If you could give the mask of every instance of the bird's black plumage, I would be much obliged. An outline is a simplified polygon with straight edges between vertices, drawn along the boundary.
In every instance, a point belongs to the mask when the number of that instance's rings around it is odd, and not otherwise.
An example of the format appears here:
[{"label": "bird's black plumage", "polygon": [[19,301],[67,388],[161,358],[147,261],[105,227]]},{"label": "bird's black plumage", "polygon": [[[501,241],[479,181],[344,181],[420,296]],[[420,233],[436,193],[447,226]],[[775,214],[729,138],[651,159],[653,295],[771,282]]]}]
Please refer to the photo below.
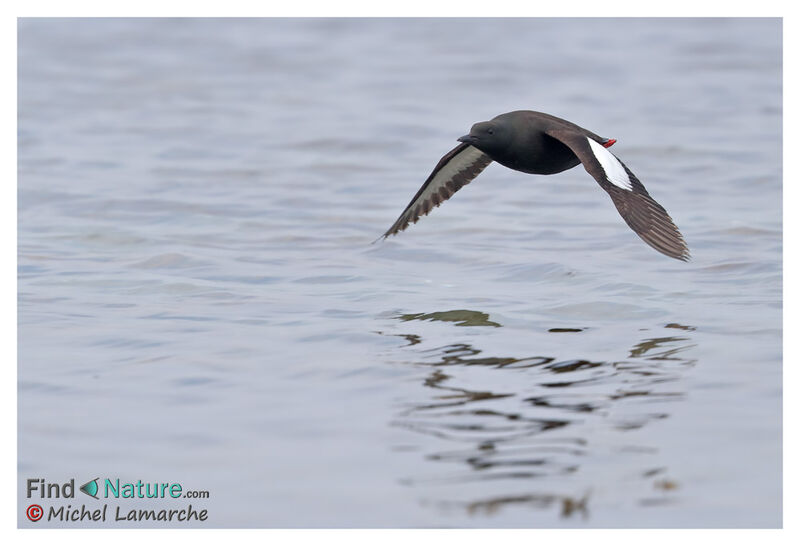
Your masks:
[{"label": "bird's black plumage", "polygon": [[617,141],[603,138],[575,124],[548,114],[531,111],[514,111],[496,117],[489,121],[473,124],[469,134],[458,139],[461,143],[443,157],[401,215],[383,236],[384,238],[398,233],[447,199],[477,176],[493,161],[515,170],[531,174],[554,174],[582,164],[586,170],[610,196],[618,211],[630,228],[649,245],[667,256],[685,261],[689,260],[689,250],[681,234],[664,208],[653,199],[639,180],[617,157],[606,149]]}]

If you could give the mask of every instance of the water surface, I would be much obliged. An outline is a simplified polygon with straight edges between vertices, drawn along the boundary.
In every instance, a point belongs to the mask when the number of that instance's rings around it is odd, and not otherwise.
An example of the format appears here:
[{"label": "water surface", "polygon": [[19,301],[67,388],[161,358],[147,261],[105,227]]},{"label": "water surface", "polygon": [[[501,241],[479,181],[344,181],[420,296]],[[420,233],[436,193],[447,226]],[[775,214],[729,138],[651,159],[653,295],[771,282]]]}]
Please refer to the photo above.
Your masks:
[{"label": "water surface", "polygon": [[[176,482],[211,495],[193,503],[209,511],[208,527],[773,527],[781,525],[781,355],[782,323],[781,23],[776,19],[206,20],[19,20],[19,525],[99,525],[26,520],[25,479],[88,481],[98,476]],[[474,123],[517,108],[560,115],[618,142],[614,150],[670,212],[691,246],[693,260],[686,264],[661,256],[642,243],[621,221],[609,199],[581,167],[550,177],[533,177],[492,165],[472,184],[399,237],[371,244],[394,220],[436,163]],[[144,508],[183,506],[184,499],[117,503]]]}]

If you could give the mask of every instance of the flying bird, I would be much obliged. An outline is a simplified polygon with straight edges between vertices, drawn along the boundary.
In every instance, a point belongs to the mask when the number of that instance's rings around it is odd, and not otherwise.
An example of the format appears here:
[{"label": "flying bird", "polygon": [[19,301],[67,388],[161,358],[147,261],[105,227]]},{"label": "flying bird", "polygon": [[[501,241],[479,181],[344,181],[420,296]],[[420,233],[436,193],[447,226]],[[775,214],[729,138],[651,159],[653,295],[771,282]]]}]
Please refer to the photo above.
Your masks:
[{"label": "flying bird", "polygon": [[439,205],[475,178],[493,161],[517,171],[532,174],[548,175],[558,173],[581,164],[608,194],[625,222],[643,241],[662,254],[683,261],[689,261],[689,250],[680,232],[664,208],[652,198],[637,177],[609,149],[617,140],[605,138],[563,119],[540,112],[522,110],[502,114],[489,121],[475,123],[468,134],[459,138],[460,144],[443,156],[425,182],[393,225],[383,234],[382,238],[397,234]]}]

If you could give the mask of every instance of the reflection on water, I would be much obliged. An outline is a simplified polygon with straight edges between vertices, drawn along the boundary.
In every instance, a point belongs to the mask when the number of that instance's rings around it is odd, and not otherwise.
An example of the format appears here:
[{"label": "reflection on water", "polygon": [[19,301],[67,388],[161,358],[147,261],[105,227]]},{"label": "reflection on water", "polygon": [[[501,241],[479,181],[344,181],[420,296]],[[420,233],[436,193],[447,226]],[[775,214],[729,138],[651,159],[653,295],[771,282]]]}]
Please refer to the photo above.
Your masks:
[{"label": "reflection on water", "polygon": [[[637,340],[627,351],[627,357],[619,361],[592,360],[572,355],[524,355],[488,354],[473,343],[459,342],[429,349],[423,348],[426,340],[417,334],[396,334],[408,340],[409,364],[430,369],[422,381],[426,394],[423,399],[403,409],[392,425],[451,443],[454,448],[425,453],[426,461],[452,463],[449,468],[461,468],[455,472],[426,472],[426,477],[409,477],[405,482],[408,486],[484,482],[513,484],[515,493],[468,500],[444,501],[443,505],[459,504],[470,514],[492,515],[505,506],[528,506],[541,509],[559,505],[563,518],[578,514],[588,518],[589,491],[577,496],[537,491],[536,479],[580,473],[583,461],[592,453],[585,431],[598,427],[621,431],[638,429],[653,421],[669,417],[668,413],[654,409],[652,402],[672,402],[684,399],[684,392],[668,385],[681,377],[682,372],[696,362],[680,355],[694,346],[690,334],[695,328],[672,323],[664,327],[688,332],[683,336],[660,336]],[[397,317],[403,322],[414,320],[435,320],[453,322],[460,326],[502,326],[480,311],[457,310],[441,312],[406,314]],[[475,369],[492,370],[476,388]],[[519,482],[530,483],[531,493],[517,494]],[[583,330],[560,328],[547,331],[578,332]],[[635,450],[636,446],[625,445],[625,450]],[[651,480],[652,472],[642,477]],[[501,384],[506,388],[489,387]],[[662,478],[658,483],[670,483]]]},{"label": "reflection on water", "polygon": [[453,322],[458,326],[487,326],[500,327],[501,325],[495,322],[488,320],[489,315],[486,313],[468,310],[450,310],[452,311],[428,313],[402,314],[398,318],[403,321],[424,320],[449,322]]},{"label": "reflection on water", "polygon": [[488,515],[492,515],[504,506],[513,505],[529,505],[534,508],[546,509],[555,504],[560,505],[560,515],[563,517],[570,517],[576,514],[580,514],[586,519],[588,515],[587,502],[590,495],[587,494],[579,498],[561,495],[552,495],[544,494],[542,495],[528,495],[501,497],[485,501],[478,501],[467,504],[466,509],[470,515],[481,513]]}]

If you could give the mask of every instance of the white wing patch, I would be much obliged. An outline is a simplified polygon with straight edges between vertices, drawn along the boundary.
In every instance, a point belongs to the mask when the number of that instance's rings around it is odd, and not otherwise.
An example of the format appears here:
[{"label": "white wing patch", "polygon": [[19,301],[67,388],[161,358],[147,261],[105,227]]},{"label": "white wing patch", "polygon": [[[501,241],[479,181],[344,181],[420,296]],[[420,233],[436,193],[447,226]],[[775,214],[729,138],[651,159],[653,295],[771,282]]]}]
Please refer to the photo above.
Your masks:
[{"label": "white wing patch", "polygon": [[590,138],[587,138],[593,153],[604,171],[609,182],[622,189],[632,191],[633,187],[629,177],[624,167],[616,157],[604,147]]}]

